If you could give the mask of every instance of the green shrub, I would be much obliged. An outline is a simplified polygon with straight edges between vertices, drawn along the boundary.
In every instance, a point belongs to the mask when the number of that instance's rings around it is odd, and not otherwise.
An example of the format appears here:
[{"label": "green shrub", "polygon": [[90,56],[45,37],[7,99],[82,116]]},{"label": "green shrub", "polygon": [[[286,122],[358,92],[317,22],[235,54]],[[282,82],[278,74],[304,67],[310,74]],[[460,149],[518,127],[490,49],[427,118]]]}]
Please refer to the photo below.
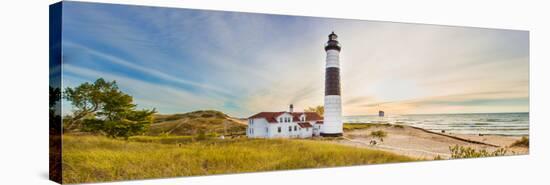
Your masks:
[{"label": "green shrub", "polygon": [[455,159],[466,158],[472,158],[487,157],[502,156],[506,155],[507,151],[506,149],[502,148],[500,148],[492,152],[488,152],[486,149],[478,150],[477,150],[473,148],[456,145],[454,146],[449,146],[449,149],[451,153],[451,158]]},{"label": "green shrub", "polygon": [[378,138],[382,141],[383,141],[383,138],[387,137],[387,133],[386,132],[381,130],[376,130],[378,131],[373,131],[369,134],[373,137]]}]

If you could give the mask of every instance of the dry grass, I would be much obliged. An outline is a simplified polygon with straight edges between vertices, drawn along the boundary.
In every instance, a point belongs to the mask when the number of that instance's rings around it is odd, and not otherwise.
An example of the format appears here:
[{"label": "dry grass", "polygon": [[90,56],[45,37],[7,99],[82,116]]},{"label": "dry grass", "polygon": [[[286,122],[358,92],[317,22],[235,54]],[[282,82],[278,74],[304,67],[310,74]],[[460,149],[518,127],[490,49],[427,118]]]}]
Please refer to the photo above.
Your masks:
[{"label": "dry grass", "polygon": [[367,129],[375,125],[371,124],[365,123],[344,123],[343,127],[344,131],[350,131],[360,129]]},{"label": "dry grass", "polygon": [[522,147],[529,148],[529,138],[524,136],[525,137],[523,137],[519,140],[515,141],[514,143],[509,146],[514,147]]},{"label": "dry grass", "polygon": [[225,140],[209,139],[201,141],[193,141],[186,137],[133,137],[128,141],[116,140],[98,136],[67,136],[63,137],[63,183],[73,183],[96,182],[153,178],[202,175],[295,169],[386,163],[411,161],[414,159],[385,152],[351,147],[329,143],[325,141],[280,139],[276,140],[252,139],[241,139]]},{"label": "dry grass", "polygon": [[158,136],[159,135],[196,135],[200,134],[215,135],[219,135],[224,134],[224,129],[227,129],[225,134],[232,135],[244,135],[247,126],[239,123],[231,119],[222,112],[210,110],[206,110],[202,111],[196,111],[183,114],[163,115],[155,115],[155,123],[153,123],[149,129],[148,135]]}]

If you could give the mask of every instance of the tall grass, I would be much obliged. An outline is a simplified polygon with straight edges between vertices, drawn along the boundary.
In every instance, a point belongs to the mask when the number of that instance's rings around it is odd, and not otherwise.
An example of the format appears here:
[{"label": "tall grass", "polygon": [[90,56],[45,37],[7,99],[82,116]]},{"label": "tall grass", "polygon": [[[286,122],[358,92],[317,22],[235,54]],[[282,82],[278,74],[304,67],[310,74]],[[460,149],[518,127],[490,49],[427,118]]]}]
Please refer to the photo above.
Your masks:
[{"label": "tall grass", "polygon": [[63,179],[65,183],[97,182],[123,180],[168,177],[264,171],[340,166],[411,161],[414,159],[385,152],[344,146],[321,141],[305,140],[274,140],[252,139],[190,141],[184,137],[172,139],[168,138],[161,139],[155,138],[131,138],[127,141],[116,140],[98,136],[67,136],[63,137]]},{"label": "tall grass", "polygon": [[451,153],[451,158],[455,159],[468,158],[492,157],[499,156],[505,156],[508,151],[504,148],[500,148],[494,151],[490,152],[484,149],[478,150],[475,149],[470,147],[456,145],[454,146],[449,146],[449,149]]},{"label": "tall grass", "polygon": [[514,143],[509,146],[513,147],[527,147],[528,149],[529,145],[529,138],[524,136],[519,140],[515,141]]}]

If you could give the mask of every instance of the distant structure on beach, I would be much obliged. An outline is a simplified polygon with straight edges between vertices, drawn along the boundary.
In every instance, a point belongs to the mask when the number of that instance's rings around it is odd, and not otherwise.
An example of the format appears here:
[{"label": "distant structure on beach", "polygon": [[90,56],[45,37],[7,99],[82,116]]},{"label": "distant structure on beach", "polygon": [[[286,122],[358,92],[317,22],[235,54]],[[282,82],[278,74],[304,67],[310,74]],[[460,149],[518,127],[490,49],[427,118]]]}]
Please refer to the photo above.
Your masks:
[{"label": "distant structure on beach", "polygon": [[380,110],[378,114],[379,117],[384,117],[384,113],[385,115],[384,111]]},{"label": "distant structure on beach", "polygon": [[247,136],[253,138],[273,138],[286,137],[284,138],[294,137],[305,138],[314,136],[333,137],[342,136],[343,132],[342,111],[340,77],[340,67],[339,56],[341,47],[338,41],[338,36],[333,32],[328,35],[328,40],[324,48],[326,52],[325,94],[324,99],[324,118],[314,112],[293,112],[293,105],[291,104],[288,112],[260,112],[248,118],[248,123]]},{"label": "distant structure on beach", "polygon": [[250,138],[307,138],[320,135],[323,122],[323,118],[318,114],[314,112],[294,112],[292,103],[289,107],[289,111],[275,112],[260,112],[248,118],[248,127],[246,135]]}]

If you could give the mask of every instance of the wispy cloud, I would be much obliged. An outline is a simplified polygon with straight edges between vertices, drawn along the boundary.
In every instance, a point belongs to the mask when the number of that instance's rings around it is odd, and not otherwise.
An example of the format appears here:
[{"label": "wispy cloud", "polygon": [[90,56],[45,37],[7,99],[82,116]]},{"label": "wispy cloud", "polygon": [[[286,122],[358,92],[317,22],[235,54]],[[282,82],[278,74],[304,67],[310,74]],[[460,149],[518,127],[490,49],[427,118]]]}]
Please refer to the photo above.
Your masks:
[{"label": "wispy cloud", "polygon": [[343,108],[346,115],[373,114],[380,108],[390,113],[477,112],[522,111],[528,110],[529,37],[527,32],[517,31],[347,20],[267,15],[227,12],[88,4],[69,2],[64,24],[64,56],[70,75],[65,80],[75,82],[70,84],[75,85],[92,77],[103,77],[121,81],[120,87],[127,89],[143,106],[158,107],[163,114],[206,108],[218,109],[236,116],[246,117],[259,111],[282,111],[291,103],[295,104],[297,110],[323,104],[325,52],[322,48],[328,33],[333,30],[339,34],[343,47],[341,58]]},{"label": "wispy cloud", "polygon": [[218,87],[213,86],[208,84],[200,83],[194,82],[196,81],[187,80],[183,78],[170,75],[166,73],[142,66],[128,61],[115,56],[103,53],[80,45],[69,42],[63,42],[64,47],[75,47],[85,53],[99,57],[107,60],[113,64],[128,68],[132,70],[138,71],[146,75],[159,78],[163,80],[179,83],[186,85],[190,85],[202,89],[214,91],[218,93],[227,93],[227,91]]},{"label": "wispy cloud", "polygon": [[116,81],[119,86],[123,91],[131,94],[140,108],[155,108],[162,112],[170,112],[171,110],[190,111],[198,109],[210,109],[221,106],[220,100],[215,98],[202,96],[199,94],[194,94],[185,90],[176,88],[170,86],[160,85],[126,77],[83,68],[69,64],[65,64],[63,68],[65,75],[64,87],[72,87],[84,82],[88,82],[93,81],[99,78],[103,78],[110,81]]}]

